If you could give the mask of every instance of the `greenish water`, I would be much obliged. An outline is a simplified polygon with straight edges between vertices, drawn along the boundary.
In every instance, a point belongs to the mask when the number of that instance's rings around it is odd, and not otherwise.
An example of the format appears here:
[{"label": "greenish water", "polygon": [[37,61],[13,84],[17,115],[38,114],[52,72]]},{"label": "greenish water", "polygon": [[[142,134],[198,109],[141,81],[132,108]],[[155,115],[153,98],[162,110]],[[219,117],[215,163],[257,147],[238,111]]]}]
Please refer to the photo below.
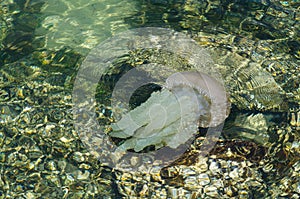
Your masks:
[{"label": "greenish water", "polygon": [[46,4],[41,11],[44,18],[41,27],[37,28],[36,33],[38,35],[45,36],[46,40],[45,47],[57,49],[63,46],[69,46],[79,52],[88,52],[88,50],[94,47],[98,44],[112,35],[122,31],[126,30],[131,26],[124,22],[124,18],[129,17],[138,11],[138,3],[133,1],[87,1],[51,1]]},{"label": "greenish water", "polygon": [[[144,198],[158,197],[155,189],[161,190],[161,197],[178,198],[180,188],[187,190],[182,198],[209,198],[214,196],[197,193],[190,184],[181,183],[186,176],[164,178],[156,181],[153,176],[148,181],[137,174],[127,177],[103,165],[82,143],[73,125],[72,110],[72,86],[80,65],[89,52],[101,42],[110,37],[126,30],[148,26],[168,28],[185,33],[197,41],[200,46],[208,49],[222,75],[232,103],[232,112],[225,124],[224,131],[216,148],[210,155],[214,159],[249,164],[249,173],[256,173],[248,177],[246,171],[239,182],[211,174],[211,187],[215,178],[222,179],[223,187],[218,188],[218,197],[239,198],[299,198],[300,192],[300,110],[299,106],[300,102],[300,2],[296,0],[285,1],[253,0],[240,1],[236,0],[147,0],[141,1],[119,0],[55,0],[51,1],[33,0],[2,0],[0,4],[0,142],[0,198],[120,198],[130,195],[142,198],[142,187],[146,184],[148,188]],[[156,60],[140,52],[134,52],[130,55],[124,56],[124,62],[116,63],[116,67],[99,83],[97,114],[100,123],[107,124],[111,123],[111,111],[108,103],[114,82],[127,70],[147,61]],[[162,63],[167,62],[173,63],[174,56],[163,55],[165,59],[159,59]],[[230,146],[236,157],[224,155]],[[144,95],[136,94],[136,98],[149,96],[149,91]],[[163,56],[159,51],[155,56]],[[242,66],[248,62],[253,64]],[[243,191],[248,192],[242,196]]]}]

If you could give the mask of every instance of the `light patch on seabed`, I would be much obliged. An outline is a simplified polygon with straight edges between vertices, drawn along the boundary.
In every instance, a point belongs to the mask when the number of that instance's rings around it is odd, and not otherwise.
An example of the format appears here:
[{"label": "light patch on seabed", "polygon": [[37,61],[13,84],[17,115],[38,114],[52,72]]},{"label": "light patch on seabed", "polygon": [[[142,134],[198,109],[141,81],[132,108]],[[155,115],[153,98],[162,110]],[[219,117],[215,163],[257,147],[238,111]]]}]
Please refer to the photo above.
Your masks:
[{"label": "light patch on seabed", "polygon": [[102,41],[115,34],[129,29],[129,25],[124,22],[124,18],[128,17],[135,13],[138,9],[137,2],[130,0],[89,0],[91,1],[83,0],[53,0],[47,2],[43,7],[42,12],[44,19],[40,27],[36,31],[36,35],[39,37],[45,37],[45,48],[50,49],[58,49],[64,46],[68,46],[83,54],[87,54],[90,50]]}]

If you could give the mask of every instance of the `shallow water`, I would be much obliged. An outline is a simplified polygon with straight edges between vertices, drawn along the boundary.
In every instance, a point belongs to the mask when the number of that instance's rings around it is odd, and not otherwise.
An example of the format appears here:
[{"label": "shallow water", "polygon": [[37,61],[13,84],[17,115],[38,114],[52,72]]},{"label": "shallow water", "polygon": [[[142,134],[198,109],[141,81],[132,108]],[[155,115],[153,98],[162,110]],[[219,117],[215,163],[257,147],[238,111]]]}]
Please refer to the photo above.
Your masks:
[{"label": "shallow water", "polygon": [[[178,198],[180,194],[184,197],[208,198],[213,197],[276,198],[281,197],[298,198],[300,194],[300,158],[300,84],[300,2],[296,0],[287,1],[251,0],[246,1],[200,0],[147,0],[143,1],[91,0],[55,0],[47,2],[40,0],[3,0],[0,4],[0,112],[0,198],[121,198],[127,195],[142,197]],[[208,160],[231,162],[233,171],[247,164],[252,175],[247,178],[247,172],[240,176],[240,181],[235,178],[234,172],[227,174],[221,172],[215,176],[211,173],[213,168],[196,175],[184,172],[175,177],[166,177],[162,170],[159,174],[149,173],[152,178],[136,173],[130,174],[114,171],[96,158],[74,128],[72,92],[74,81],[81,64],[88,54],[99,44],[112,36],[130,29],[150,26],[168,28],[184,33],[195,40],[201,47],[206,48],[214,60],[215,68],[222,77],[232,105],[231,113],[225,124],[220,140],[209,155]],[[178,56],[165,52],[146,50],[136,51],[132,50],[115,62],[98,83],[96,113],[98,122],[103,125],[108,125],[114,120],[110,104],[112,90],[121,76],[131,69],[145,63],[156,62],[180,70],[189,69],[190,65]],[[130,105],[134,107],[147,99],[153,90],[159,90],[156,85],[135,93]],[[197,180],[197,186],[191,186],[186,179],[200,178],[204,175],[210,176],[210,185]],[[215,179],[223,179],[216,195],[213,191],[217,183],[213,183]],[[234,152],[235,157],[226,155],[228,148]],[[95,137],[93,143],[101,146],[100,141]],[[199,136],[205,135],[205,129],[200,129]],[[154,179],[156,175],[160,175],[163,180]],[[121,143],[125,140],[114,140],[115,143]],[[153,150],[150,145],[144,152]],[[154,192],[157,188],[161,193]]]},{"label": "shallow water", "polygon": [[133,1],[101,1],[97,0],[91,1],[83,1],[51,1],[46,3],[43,7],[41,11],[44,19],[41,23],[41,27],[37,28],[36,33],[38,35],[45,36],[46,42],[44,47],[48,49],[51,48],[58,49],[64,46],[69,46],[78,52],[83,53],[87,53],[89,49],[93,48],[98,44],[112,35],[122,31],[127,30],[130,26],[124,22],[124,18],[129,17],[138,11],[137,3]]}]

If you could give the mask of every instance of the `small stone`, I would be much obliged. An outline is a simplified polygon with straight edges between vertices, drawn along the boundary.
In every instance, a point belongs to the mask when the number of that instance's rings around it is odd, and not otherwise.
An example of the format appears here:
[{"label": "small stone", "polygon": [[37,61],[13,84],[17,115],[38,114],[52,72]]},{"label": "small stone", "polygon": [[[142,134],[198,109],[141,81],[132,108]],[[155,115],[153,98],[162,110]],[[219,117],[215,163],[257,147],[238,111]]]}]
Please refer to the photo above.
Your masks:
[{"label": "small stone", "polygon": [[232,187],[226,187],[224,188],[226,195],[227,195],[231,197],[233,196],[233,192],[231,188]]},{"label": "small stone", "polygon": [[46,133],[48,133],[52,130],[51,129],[55,128],[55,125],[46,125],[45,130]]},{"label": "small stone", "polygon": [[24,187],[21,185],[17,185],[15,189],[17,192],[23,192],[24,191]]},{"label": "small stone", "polygon": [[91,166],[87,164],[83,163],[84,164],[80,164],[79,167],[79,168],[84,169],[86,170],[91,168]]},{"label": "small stone", "polygon": [[38,198],[34,195],[35,194],[30,191],[28,191],[28,193],[27,191],[25,195],[26,199],[35,199]]},{"label": "small stone", "polygon": [[72,174],[66,174],[64,182],[64,185],[68,186],[74,183],[75,181],[75,180]]},{"label": "small stone", "polygon": [[160,171],[160,167],[153,167],[150,172],[151,176],[154,181],[156,181],[160,182],[162,179],[161,178]]},{"label": "small stone", "polygon": [[205,173],[201,174],[198,176],[198,178],[199,184],[203,186],[208,185],[210,183],[210,179],[208,175]]},{"label": "small stone", "polygon": [[80,152],[74,152],[74,153],[72,157],[74,161],[75,159],[75,161],[80,163],[85,161],[85,159],[84,155]]},{"label": "small stone", "polygon": [[18,89],[16,94],[18,98],[22,99],[26,98],[24,96],[23,90],[24,89],[20,88]]},{"label": "small stone", "polygon": [[184,181],[184,186],[188,188],[189,189],[194,190],[198,190],[199,188],[199,186],[197,182],[197,178],[194,176],[188,176]]},{"label": "small stone", "polygon": [[249,195],[247,190],[240,190],[238,193],[239,197],[242,198],[248,198]]},{"label": "small stone", "polygon": [[68,143],[72,141],[74,139],[69,139],[65,137],[61,137],[60,140],[61,141],[64,143]]},{"label": "small stone", "polygon": [[178,198],[178,193],[176,188],[170,187],[168,189],[168,195],[172,198]]},{"label": "small stone", "polygon": [[182,174],[184,176],[189,176],[194,175],[197,173],[195,171],[189,168],[185,168],[187,169],[183,169]]},{"label": "small stone", "polygon": [[142,189],[139,193],[140,197],[144,197],[148,195],[149,189],[147,185],[145,184],[144,184]]},{"label": "small stone", "polygon": [[57,170],[56,165],[54,161],[49,161],[47,164],[47,169],[51,171],[53,171]]},{"label": "small stone", "polygon": [[80,180],[87,180],[89,178],[90,174],[90,172],[88,171],[83,171],[85,172],[79,171],[78,170],[77,179]]},{"label": "small stone", "polygon": [[32,162],[31,161],[28,165],[28,169],[31,170],[35,168],[35,164]]},{"label": "small stone", "polygon": [[215,187],[213,186],[209,186],[204,188],[204,192],[207,196],[214,197],[219,197],[218,189]]},{"label": "small stone", "polygon": [[4,163],[6,159],[5,153],[4,152],[0,152],[0,162]]},{"label": "small stone", "polygon": [[239,177],[239,172],[241,172],[237,169],[239,168],[235,168],[234,170],[229,173],[229,177],[236,181],[238,181]]},{"label": "small stone", "polygon": [[51,175],[46,175],[45,178],[50,182],[54,184],[55,186],[60,187],[61,187],[61,183],[59,177],[57,175],[49,174]]},{"label": "small stone", "polygon": [[217,162],[214,161],[210,163],[209,169],[213,174],[220,173],[220,167]]}]

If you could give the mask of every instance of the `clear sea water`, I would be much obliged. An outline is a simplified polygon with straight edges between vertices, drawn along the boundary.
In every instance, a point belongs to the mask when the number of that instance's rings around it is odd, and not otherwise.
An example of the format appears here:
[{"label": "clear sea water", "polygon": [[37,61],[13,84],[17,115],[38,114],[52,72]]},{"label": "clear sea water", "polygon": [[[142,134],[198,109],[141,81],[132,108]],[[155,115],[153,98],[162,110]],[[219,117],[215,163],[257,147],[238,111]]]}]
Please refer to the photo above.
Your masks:
[{"label": "clear sea water", "polygon": [[[240,55],[258,61],[266,59],[275,61],[266,67],[287,94],[287,103],[284,111],[274,114],[284,119],[284,126],[289,135],[286,139],[279,139],[285,155],[278,160],[278,167],[286,166],[295,170],[293,174],[287,172],[295,185],[292,191],[281,188],[277,197],[287,198],[300,196],[299,159],[300,97],[299,79],[300,39],[300,2],[296,0],[285,1],[253,0],[118,0],[0,0],[0,112],[0,198],[122,198],[117,189],[114,176],[109,168],[101,167],[95,156],[85,155],[88,151],[78,138],[71,124],[72,84],[81,63],[91,50],[103,41],[117,34],[131,29],[145,27],[159,27],[171,29],[188,34],[204,46],[213,43],[233,51],[237,49]],[[276,184],[281,184],[280,178],[273,181],[266,177],[270,191],[268,197],[274,196]],[[257,114],[261,110],[242,110],[243,114]],[[106,109],[100,107],[104,116],[109,115]],[[266,118],[275,111],[269,110]],[[259,47],[248,50],[255,45]],[[282,179],[286,173],[282,172]]]}]

